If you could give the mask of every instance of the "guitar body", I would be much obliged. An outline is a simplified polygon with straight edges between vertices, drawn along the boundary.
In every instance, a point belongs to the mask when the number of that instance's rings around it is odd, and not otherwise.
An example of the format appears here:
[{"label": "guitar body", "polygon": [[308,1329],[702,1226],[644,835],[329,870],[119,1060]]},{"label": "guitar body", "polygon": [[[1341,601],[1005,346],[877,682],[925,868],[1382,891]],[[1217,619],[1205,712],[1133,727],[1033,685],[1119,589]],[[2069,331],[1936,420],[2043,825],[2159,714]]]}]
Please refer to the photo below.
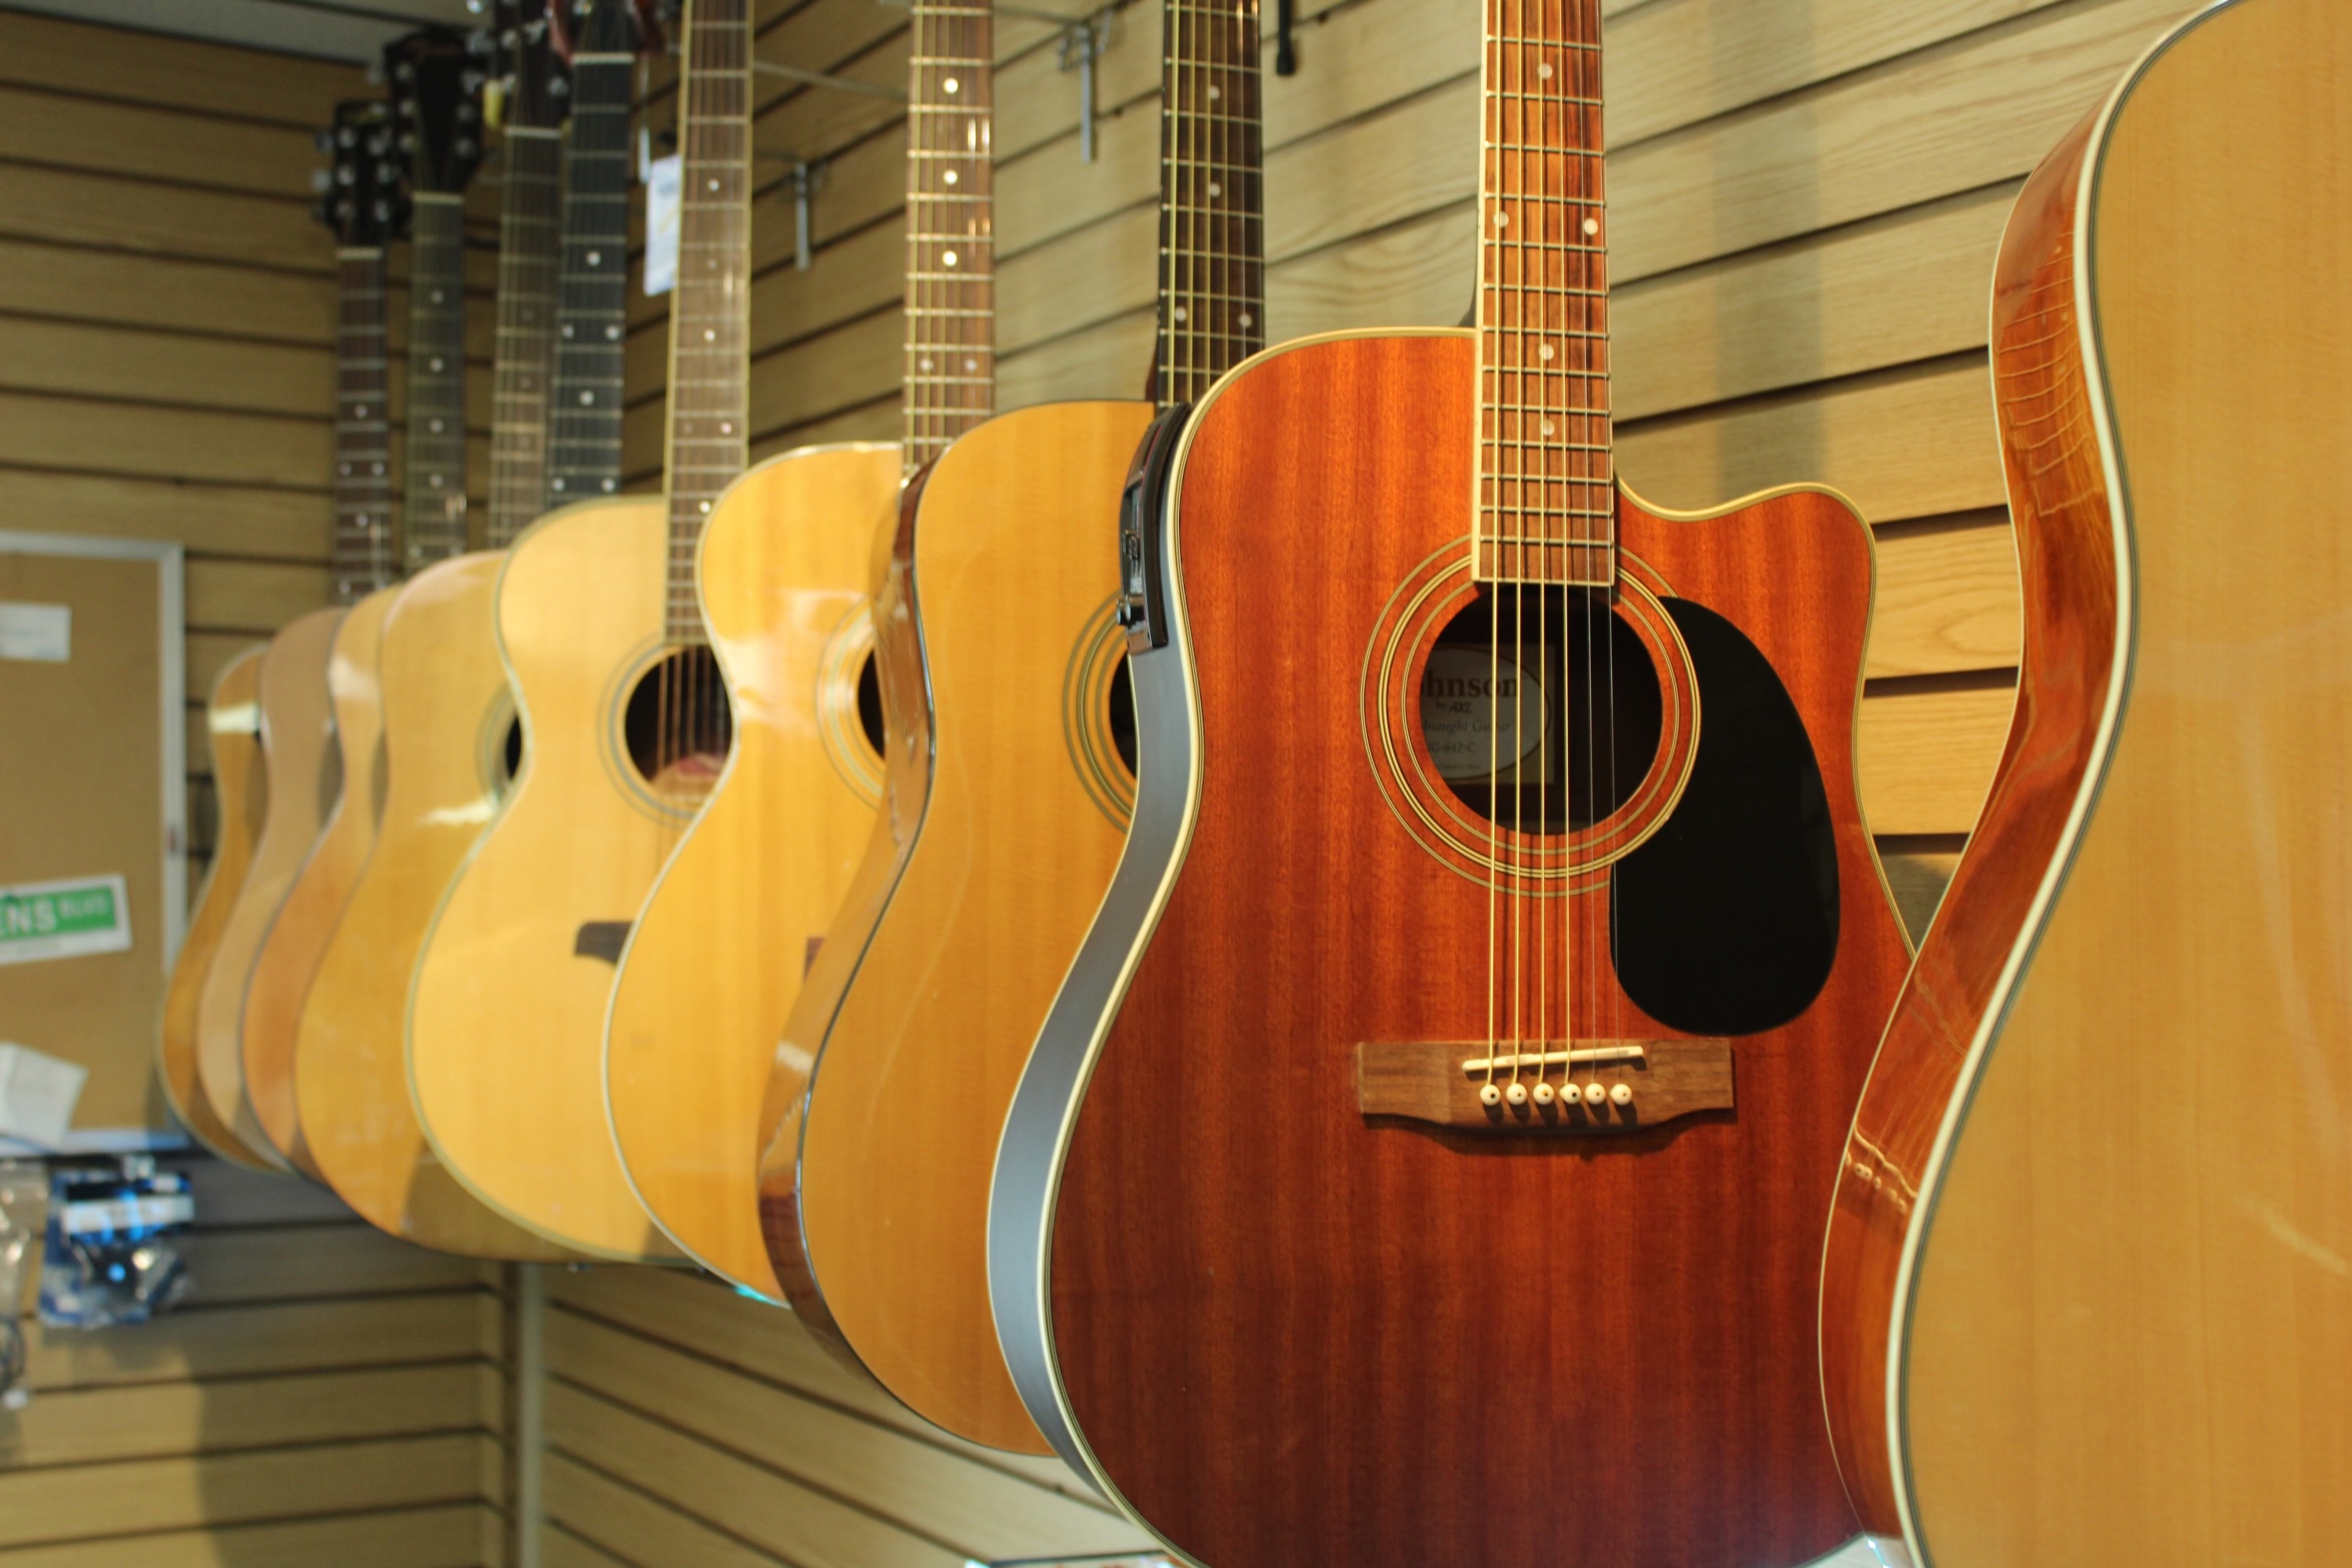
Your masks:
[{"label": "guitar body", "polygon": [[[1048,1434],[1176,1550],[1220,1568],[1319,1564],[1751,1568],[1810,1562],[1856,1533],[1822,1426],[1814,1340],[1821,1215],[1871,1052],[1909,958],[1857,800],[1853,743],[1874,577],[1867,529],[1827,492],[1780,491],[1708,516],[1666,517],[1620,493],[1616,622],[1553,629],[1572,659],[1584,632],[1622,650],[1607,699],[1626,708],[1654,679],[1655,754],[1625,772],[1623,802],[1564,840],[1497,826],[1442,787],[1416,713],[1440,628],[1480,601],[1468,575],[1477,388],[1470,333],[1310,340],[1249,362],[1202,404],[1178,455],[1164,547],[1169,646],[1133,658],[1142,772],[1129,854],[1038,1046],[1005,1133],[990,1246],[1008,1359]],[[1628,1110],[1574,1113],[1580,1133],[1528,1130],[1537,1111],[1484,1113],[1458,1063],[1516,1037],[1492,1019],[1497,931],[1574,978],[1564,1000],[1570,1040],[1643,1038],[1654,1054]],[[1434,1041],[1432,1088],[1471,1107],[1476,1130],[1360,1110],[1359,1044]],[[1652,1089],[1682,1040],[1730,1054],[1729,1107],[1676,1118]],[[1575,889],[1574,897],[1497,898],[1486,860]],[[1558,1041],[1563,1019],[1522,989],[1524,1039]]]},{"label": "guitar body", "polygon": [[2004,245],[1994,305],[1994,367],[2026,606],[2019,717],[1984,816],[1894,1016],[1860,1112],[1833,1217],[1822,1325],[1833,1430],[1860,1506],[1937,1568],[2186,1568],[2226,1560],[2333,1568],[2352,1537],[2352,1038],[2337,973],[2352,931],[2342,762],[2351,752],[2352,478],[2340,455],[2352,414],[2352,117],[2339,86],[2352,65],[2352,16],[2328,0],[2234,0],[2200,14],[2158,48],[2028,184]]},{"label": "guitar body", "polygon": [[312,1177],[323,1179],[302,1138],[294,1088],[294,1051],[302,1006],[320,962],[374,840],[385,769],[375,668],[382,626],[398,590],[387,587],[352,605],[336,630],[329,662],[328,681],[342,789],[315,845],[289,892],[255,962],[243,1017],[243,1074],[255,1115],[273,1146]]},{"label": "guitar body", "polygon": [[250,1151],[214,1108],[199,1079],[195,1027],[200,999],[232,908],[245,878],[266,811],[266,769],[262,765],[257,692],[265,645],[257,645],[233,658],[218,675],[205,710],[218,817],[212,858],[168,984],[158,1035],[159,1074],[173,1110],[201,1143],[223,1158],[252,1169],[276,1171],[278,1165]]},{"label": "guitar body", "polygon": [[442,1161],[487,1205],[514,1222],[587,1256],[614,1259],[676,1258],[628,1185],[611,1137],[604,1100],[602,1041],[621,937],[691,816],[638,773],[625,740],[626,710],[644,675],[673,650],[662,637],[666,513],[658,497],[580,503],[551,514],[524,532],[508,551],[495,601],[499,643],[523,724],[525,752],[504,807],[473,845],[434,918],[416,964],[407,1016],[407,1058],[418,1119]]},{"label": "guitar body", "polygon": [[761,1232],[756,1194],[761,1108],[778,1041],[811,953],[842,897],[871,827],[882,765],[860,721],[858,688],[873,643],[870,554],[876,531],[895,521],[900,464],[895,444],[809,448],[759,464],[716,503],[703,534],[698,570],[704,616],[735,714],[735,746],[715,792],[664,868],[632,930],[613,988],[604,1067],[612,1127],[632,1186],[666,1233],[694,1258],[741,1287],[782,1300]]},{"label": "guitar body", "polygon": [[257,1118],[244,1081],[242,1039],[245,1007],[258,955],[284,900],[317,840],[340,793],[341,779],[327,676],[332,641],[347,612],[337,608],[312,612],[289,624],[273,638],[260,666],[257,692],[267,783],[265,813],[247,874],[226,921],[199,1001],[196,1038],[200,1079],[216,1115],[248,1147],[282,1167],[287,1165]]},{"label": "guitar body", "polygon": [[409,1090],[403,1026],[412,971],[432,915],[464,856],[493,815],[505,782],[507,735],[514,717],[493,629],[493,598],[502,556],[480,552],[437,563],[401,588],[382,625],[376,668],[383,752],[400,760],[386,771],[375,842],[322,956],[302,1007],[296,1034],[294,1086],[305,1143],[328,1184],[360,1214],[382,1229],[438,1250],[503,1259],[559,1259],[572,1256],[486,1209],[439,1162],[416,1119]]},{"label": "guitar body", "polygon": [[[780,1056],[814,1058],[796,1145],[772,1149],[765,1193],[793,1208],[775,1227],[798,1245],[800,1282],[857,1359],[910,1408],[957,1436],[1001,1448],[1049,1452],[1003,1366],[988,1296],[985,1247],[988,1196],[1003,1120],[1033,1042],[1117,865],[1134,786],[1111,735],[1111,684],[1125,658],[1126,636],[1115,620],[1119,501],[1126,473],[1154,412],[1147,403],[1049,404],[992,419],[959,438],[930,471],[916,508],[910,576],[917,638],[893,641],[894,655],[919,641],[920,668],[894,671],[887,690],[928,699],[928,767],[894,770],[891,818],[914,826],[903,845],[878,835],[873,849],[898,865],[886,901],[870,922],[863,948],[838,990],[804,992]],[[911,738],[892,710],[893,757]]]}]

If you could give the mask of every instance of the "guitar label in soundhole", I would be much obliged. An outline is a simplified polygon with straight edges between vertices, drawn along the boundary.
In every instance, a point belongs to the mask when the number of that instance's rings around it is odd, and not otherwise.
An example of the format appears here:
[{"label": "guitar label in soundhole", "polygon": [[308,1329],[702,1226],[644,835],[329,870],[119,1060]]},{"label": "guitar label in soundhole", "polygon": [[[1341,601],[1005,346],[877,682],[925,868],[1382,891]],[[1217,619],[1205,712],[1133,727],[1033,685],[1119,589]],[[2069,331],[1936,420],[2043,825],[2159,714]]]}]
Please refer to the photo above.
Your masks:
[{"label": "guitar label in soundhole", "polygon": [[732,739],[731,713],[723,679],[711,650],[704,646],[667,650],[639,676],[623,713],[623,737],[626,756],[638,775],[666,804],[692,807],[707,796],[723,769]]}]

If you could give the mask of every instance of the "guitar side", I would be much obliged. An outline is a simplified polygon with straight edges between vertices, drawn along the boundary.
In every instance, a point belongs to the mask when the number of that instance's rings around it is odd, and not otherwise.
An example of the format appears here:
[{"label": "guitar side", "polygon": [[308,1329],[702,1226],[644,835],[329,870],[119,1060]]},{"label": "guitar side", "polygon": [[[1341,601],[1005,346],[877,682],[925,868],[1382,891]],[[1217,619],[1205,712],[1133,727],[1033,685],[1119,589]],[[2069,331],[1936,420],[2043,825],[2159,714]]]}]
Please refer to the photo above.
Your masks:
[{"label": "guitar side", "polygon": [[741,1287],[782,1299],[760,1229],[757,1194],[760,1117],[772,1058],[812,949],[838,905],[870,828],[882,771],[857,715],[859,680],[872,645],[868,557],[876,527],[893,520],[900,479],[897,446],[874,443],[797,451],[755,466],[720,498],[704,531],[699,558],[702,609],[729,690],[736,736],[725,774],[661,873],[632,930],[613,989],[605,1041],[605,1089],[614,1133],[632,1187],[665,1232],[691,1257]]},{"label": "guitar side", "polygon": [[[1820,1217],[1871,1051],[1909,958],[1859,805],[1853,742],[1874,573],[1866,527],[1832,495],[1786,491],[1689,518],[1620,500],[1625,613],[1670,620],[1696,672],[1696,699],[1678,699],[1696,757],[1654,833],[1573,896],[1573,1039],[1715,1033],[1660,1019],[1704,1003],[1709,972],[1637,1000],[1613,921],[1682,910],[1694,929],[1724,925],[1699,889],[1661,899],[1654,873],[1679,854],[1704,866],[1748,778],[1832,858],[1804,874],[1834,932],[1817,987],[1785,1023],[1731,1034],[1735,1108],[1597,1138],[1458,1132],[1365,1113],[1355,1068],[1359,1043],[1485,1037],[1489,891],[1418,832],[1451,809],[1400,782],[1430,753],[1389,723],[1420,689],[1430,640],[1394,615],[1465,578],[1476,386],[1467,334],[1319,339],[1266,353],[1222,382],[1180,451],[1166,552],[1171,646],[1135,658],[1143,770],[1132,848],[1034,1055],[1000,1158],[991,1251],[1005,1345],[1047,1435],[1180,1552],[1217,1565],[1652,1563],[1749,1568],[1819,1557],[1855,1532],[1822,1426],[1813,1342]],[[1815,777],[1750,773],[1732,752],[1754,734],[1809,757]],[[1596,1500],[1567,1531],[1530,1527],[1562,1506],[1563,1489]],[[1734,929],[1767,963],[1776,928]]]},{"label": "guitar side", "polygon": [[[1966,1047],[1944,1099],[1913,1112],[1937,1124],[1915,1185],[1883,1376],[1893,1491],[1917,1559],[1937,1568],[2129,1563],[2174,1568],[2232,1559],[2315,1568],[2340,1563],[2352,1529],[2352,1049],[2338,974],[2352,930],[2341,761],[2351,751],[2352,477],[2339,458],[2352,410],[2352,326],[2341,305],[2352,265],[2352,123],[2339,85],[2352,68],[2352,16],[2325,0],[2227,0],[2177,28],[2128,76],[2081,142],[2071,216],[2021,210],[2020,227],[2044,237],[2004,274],[2005,293],[2030,300],[2039,284],[2075,318],[2037,332],[2021,308],[1996,343],[2030,594],[2042,595],[2046,646],[2028,645],[2042,700],[2074,703],[2091,737],[2062,826],[1972,1029],[1934,1042]],[[2065,469],[2105,494],[2106,515],[2076,516],[2059,504]],[[2032,372],[2036,342],[2082,388],[2072,406]],[[1937,921],[1953,935],[1994,902],[1979,895]],[[2068,621],[2066,599],[2095,588],[2114,595]],[[1928,991],[1906,1000],[1897,1028],[1938,1002]],[[2042,451],[2048,425],[2073,426],[2067,446]]]},{"label": "guitar side", "polygon": [[631,920],[688,819],[636,775],[624,742],[624,713],[639,676],[667,652],[661,616],[666,519],[660,499],[630,499],[575,504],[535,523],[508,550],[496,591],[498,641],[524,728],[525,760],[502,809],[473,845],[435,912],[414,973],[406,1012],[408,1075],[419,1122],[441,1161],[478,1199],[509,1220],[583,1255],[616,1260],[677,1259],[626,1184],[604,1103],[603,1037],[615,957],[600,934]]},{"label": "guitar side", "polygon": [[234,658],[217,676],[205,710],[218,816],[212,858],[173,969],[159,1022],[157,1055],[159,1076],[174,1113],[202,1144],[222,1158],[254,1170],[276,1172],[281,1167],[249,1150],[214,1108],[199,1079],[195,1037],[198,1005],[227,920],[242,885],[266,810],[266,773],[260,755],[257,676],[267,645],[257,645]]},{"label": "guitar side", "polygon": [[335,608],[309,613],[280,629],[262,660],[257,689],[267,782],[267,806],[245,880],[222,931],[217,952],[200,995],[196,1036],[199,1076],[216,1116],[235,1131],[241,1142],[281,1168],[291,1168],[257,1121],[243,1079],[242,1019],[256,961],[288,891],[314,846],[341,784],[326,677],[331,646],[346,611]]},{"label": "guitar side", "polygon": [[352,607],[337,628],[329,661],[328,680],[341,787],[324,828],[291,887],[256,959],[242,1022],[243,1074],[257,1120],[274,1147],[314,1178],[324,1180],[302,1137],[293,1080],[296,1036],[304,999],[375,838],[383,777],[381,713],[375,680],[382,626],[398,590],[387,588],[368,595]]},{"label": "guitar side", "polygon": [[[1050,404],[998,417],[961,437],[934,468],[921,496],[913,538],[913,584],[929,714],[927,797],[892,889],[822,1033],[797,1148],[771,1151],[770,1186],[796,1180],[807,1269],[837,1331],[858,1360],[909,1407],[957,1436],[1004,1449],[1049,1452],[1004,1369],[988,1298],[985,1247],[988,1195],[1003,1115],[1034,1038],[1118,859],[1133,784],[1110,732],[1110,690],[1127,640],[1113,616],[1123,479],[1154,411],[1148,404]],[[893,709],[893,755],[909,741]]]},{"label": "guitar side", "polygon": [[438,563],[401,588],[383,625],[376,667],[384,752],[400,760],[387,771],[378,835],[307,991],[295,1036],[293,1084],[305,1142],[329,1184],[363,1217],[388,1233],[446,1252],[518,1260],[564,1260],[575,1256],[489,1212],[441,1165],[417,1121],[409,1092],[403,1024],[411,973],[430,918],[467,851],[496,813],[504,786],[508,731],[515,719],[491,620],[499,555],[483,552]]}]

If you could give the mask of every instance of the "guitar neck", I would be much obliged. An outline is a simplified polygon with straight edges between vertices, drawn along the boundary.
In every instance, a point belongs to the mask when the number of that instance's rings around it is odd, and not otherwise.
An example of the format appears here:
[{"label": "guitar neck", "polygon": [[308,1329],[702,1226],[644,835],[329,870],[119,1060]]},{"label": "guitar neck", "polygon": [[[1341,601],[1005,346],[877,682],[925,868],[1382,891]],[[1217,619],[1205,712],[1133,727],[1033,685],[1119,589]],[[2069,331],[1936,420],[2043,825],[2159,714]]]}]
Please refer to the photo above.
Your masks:
[{"label": "guitar neck", "polygon": [[666,623],[671,640],[695,644],[704,640],[694,565],[701,530],[718,497],[747,465],[751,144],[751,0],[690,0],[687,18],[680,99],[681,195],[677,277],[671,314],[667,479],[669,528]]},{"label": "guitar neck", "polygon": [[1192,0],[1168,0],[1163,29],[1161,262],[1157,345],[1160,402],[1163,408],[1197,402],[1218,378],[1265,344],[1259,24],[1256,0],[1213,7]]},{"label": "guitar neck", "polygon": [[389,583],[392,574],[393,540],[388,415],[389,383],[384,254],[379,247],[350,247],[338,251],[338,388],[332,576],[336,601],[348,604]]},{"label": "guitar neck", "polygon": [[621,468],[630,165],[631,95],[635,56],[617,54],[576,55],[572,63],[572,99],[566,166],[558,318],[549,433],[547,504],[616,493]]},{"label": "guitar neck", "polygon": [[941,4],[915,0],[911,23],[903,457],[909,474],[938,458],[956,437],[992,415],[994,383],[992,201],[992,8],[986,1]]},{"label": "guitar neck", "polygon": [[1616,582],[1615,510],[1610,394],[1600,0],[1565,0],[1565,16],[1538,0],[1486,0],[1477,321],[1480,380],[1480,483],[1475,572],[1481,580],[1608,587]]},{"label": "guitar neck", "polygon": [[548,407],[559,249],[561,139],[552,128],[515,125],[506,134],[495,361],[488,541],[493,548],[507,544],[543,510],[549,485]]},{"label": "guitar neck", "polygon": [[404,524],[405,566],[411,571],[464,551],[467,541],[463,204],[457,195],[420,191],[415,197],[411,225],[410,298]]}]

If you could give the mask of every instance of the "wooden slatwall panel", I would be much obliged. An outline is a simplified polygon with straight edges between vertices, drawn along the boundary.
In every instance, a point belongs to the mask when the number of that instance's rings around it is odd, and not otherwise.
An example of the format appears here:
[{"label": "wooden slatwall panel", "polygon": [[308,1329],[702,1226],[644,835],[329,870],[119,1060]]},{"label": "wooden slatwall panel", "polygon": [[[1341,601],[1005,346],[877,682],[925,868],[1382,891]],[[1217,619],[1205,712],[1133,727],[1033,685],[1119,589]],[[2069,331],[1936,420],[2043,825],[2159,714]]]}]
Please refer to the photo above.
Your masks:
[{"label": "wooden slatwall panel", "polygon": [[[1695,509],[1780,483],[1826,482],[1849,493],[1878,530],[1882,589],[1862,725],[1863,794],[1907,915],[1922,924],[1973,821],[2010,717],[2018,637],[2014,563],[1992,430],[1985,329],[1990,264],[2011,199],[2032,164],[2188,5],[2187,0],[1607,0],[1618,389],[1623,473],[1654,501]],[[1298,74],[1265,77],[1268,308],[1272,335],[1459,321],[1471,300],[1479,0],[1299,0]],[[1138,395],[1150,348],[1156,216],[1160,7],[1127,0],[1100,68],[1097,162],[1078,161],[1076,79],[1059,69],[1050,26],[1001,18],[997,123],[1001,408],[1055,398]],[[760,145],[826,160],[812,270],[794,271],[782,164],[767,164],[753,295],[755,457],[820,440],[896,436],[902,127],[881,100],[770,84]],[[763,57],[873,80],[904,82],[904,27],[869,0],[811,0],[764,9]],[[657,484],[665,325],[660,300],[636,300],[630,344],[630,477]]]},{"label": "wooden slatwall panel", "polygon": [[28,1320],[30,1404],[0,1416],[0,1568],[483,1568],[504,1562],[505,1415],[503,1306],[495,1268],[414,1247],[377,1233],[309,1184],[252,1175],[207,1159],[193,1159],[199,1228],[184,1244],[194,1285],[184,1307],[146,1325],[100,1331],[49,1330]]},{"label": "wooden slatwall panel", "polygon": [[[331,235],[310,216],[313,136],[340,98],[374,93],[354,68],[0,10],[0,529],[177,541],[187,549],[187,691],[193,721],[224,662],[289,620],[327,602],[334,315]],[[473,257],[473,423],[487,436],[494,250]],[[208,855],[213,818],[203,728],[192,721],[189,744],[196,853]],[[469,210],[478,230],[495,238],[495,192],[483,185]],[[395,347],[404,337],[404,257],[394,251]],[[486,452],[478,445],[468,489],[486,495]]]},{"label": "wooden slatwall panel", "polygon": [[835,1361],[784,1312],[682,1271],[605,1268],[551,1276],[545,1329],[549,1359],[546,1559],[551,1564],[617,1563],[652,1568],[958,1568],[968,1559],[985,1561],[1140,1548],[1143,1538],[1058,1463],[995,1454],[938,1433]]}]

